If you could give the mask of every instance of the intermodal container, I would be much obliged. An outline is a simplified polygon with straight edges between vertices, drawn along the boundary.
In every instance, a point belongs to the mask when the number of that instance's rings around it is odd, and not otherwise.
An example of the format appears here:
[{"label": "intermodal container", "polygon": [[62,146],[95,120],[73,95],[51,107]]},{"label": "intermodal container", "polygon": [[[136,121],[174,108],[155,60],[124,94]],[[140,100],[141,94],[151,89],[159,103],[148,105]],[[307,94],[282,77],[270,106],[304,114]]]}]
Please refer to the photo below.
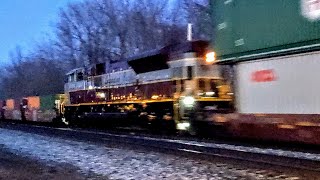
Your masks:
[{"label": "intermodal container", "polygon": [[7,109],[9,110],[13,110],[15,106],[15,104],[14,99],[10,99],[6,100]]},{"label": "intermodal container", "polygon": [[39,96],[34,96],[30,97],[27,97],[28,103],[28,109],[32,110],[35,109],[39,109],[40,105],[40,101]]},{"label": "intermodal container", "polygon": [[43,110],[52,110],[55,106],[56,95],[47,95],[45,96],[40,96],[40,109]]},{"label": "intermodal container", "polygon": [[302,52],[316,50],[320,49],[320,1],[312,0],[212,0],[211,5],[213,12],[215,28],[212,47],[213,46],[219,60],[238,60],[267,55],[275,55],[279,53]]},{"label": "intermodal container", "polygon": [[320,115],[320,98],[319,94],[320,84],[320,70],[319,72],[320,63],[319,59],[320,55],[320,51],[315,51],[313,52],[303,53],[291,55],[261,59],[252,61],[240,62],[236,67],[237,85],[236,89],[237,101],[237,108],[239,113],[246,114],[307,114]]}]

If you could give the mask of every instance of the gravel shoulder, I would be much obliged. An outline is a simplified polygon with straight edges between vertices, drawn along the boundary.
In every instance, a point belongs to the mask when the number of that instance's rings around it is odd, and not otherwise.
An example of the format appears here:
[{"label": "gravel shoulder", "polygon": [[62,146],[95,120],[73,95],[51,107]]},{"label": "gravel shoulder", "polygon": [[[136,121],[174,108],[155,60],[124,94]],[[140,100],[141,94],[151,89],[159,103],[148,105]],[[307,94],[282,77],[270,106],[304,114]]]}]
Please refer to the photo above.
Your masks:
[{"label": "gravel shoulder", "polygon": [[13,180],[42,180],[46,179],[55,180],[59,180],[63,179],[68,180],[73,180],[96,179],[109,179],[105,177],[98,176],[94,173],[87,175],[80,173],[78,169],[67,164],[58,164],[58,163],[50,165],[39,162],[30,158],[20,156],[10,152],[2,145],[0,145],[0,180],[10,179]]}]

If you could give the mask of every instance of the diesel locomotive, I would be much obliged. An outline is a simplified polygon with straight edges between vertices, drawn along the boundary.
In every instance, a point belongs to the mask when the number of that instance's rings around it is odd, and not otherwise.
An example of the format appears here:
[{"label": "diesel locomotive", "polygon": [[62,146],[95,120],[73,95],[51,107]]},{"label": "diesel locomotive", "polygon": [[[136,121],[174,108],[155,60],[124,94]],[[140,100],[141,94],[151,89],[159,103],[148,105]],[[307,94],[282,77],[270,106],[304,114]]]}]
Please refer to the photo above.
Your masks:
[{"label": "diesel locomotive", "polygon": [[229,111],[232,103],[232,94],[229,82],[222,78],[220,67],[209,62],[215,56],[211,54],[211,58],[205,58],[208,48],[208,42],[199,40],[170,45],[120,61],[114,62],[97,64],[88,68],[78,68],[67,73],[67,77],[68,81],[65,85],[66,102],[64,104],[64,117],[66,122],[73,124],[90,122],[105,123],[110,125],[125,126],[132,126],[152,127],[157,129],[172,130],[182,130],[195,131],[193,124],[195,119],[199,119],[204,109],[219,111]]}]

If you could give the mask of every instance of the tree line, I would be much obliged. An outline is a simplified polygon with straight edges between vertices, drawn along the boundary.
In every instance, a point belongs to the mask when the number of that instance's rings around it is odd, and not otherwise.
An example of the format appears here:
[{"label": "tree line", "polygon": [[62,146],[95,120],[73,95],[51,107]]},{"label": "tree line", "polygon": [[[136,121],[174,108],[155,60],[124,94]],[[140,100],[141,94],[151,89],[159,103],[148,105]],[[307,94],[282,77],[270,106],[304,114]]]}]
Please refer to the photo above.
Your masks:
[{"label": "tree line", "polygon": [[121,61],[130,56],[149,50],[161,47],[167,44],[186,41],[186,32],[187,23],[193,23],[193,38],[198,39],[210,39],[212,36],[212,15],[207,2],[203,0],[87,0],[79,2],[70,3],[59,11],[59,17],[54,27],[54,35],[51,37],[47,37],[45,41],[37,43],[28,53],[24,54],[19,46],[10,53],[10,59],[11,63],[2,68],[0,80],[0,90],[1,98],[13,98],[26,96],[51,94],[63,92],[64,74],[73,68],[87,66],[102,62]]}]

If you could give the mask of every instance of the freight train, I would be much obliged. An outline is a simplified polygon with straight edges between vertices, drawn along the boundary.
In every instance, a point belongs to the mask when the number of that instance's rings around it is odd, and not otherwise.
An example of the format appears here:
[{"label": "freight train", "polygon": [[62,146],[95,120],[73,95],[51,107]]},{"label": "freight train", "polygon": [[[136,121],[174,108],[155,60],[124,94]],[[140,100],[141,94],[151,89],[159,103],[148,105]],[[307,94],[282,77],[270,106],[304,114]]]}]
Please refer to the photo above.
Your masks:
[{"label": "freight train", "polygon": [[220,67],[209,62],[205,57],[209,45],[207,41],[200,40],[170,45],[120,61],[115,62],[95,64],[90,67],[73,69],[66,74],[67,81],[64,88],[64,94],[47,97],[29,97],[18,100],[11,99],[4,101],[2,110],[3,118],[14,119],[19,119],[27,121],[50,121],[50,119],[60,120],[69,125],[102,124],[109,126],[129,126],[140,127],[157,130],[174,132],[178,130],[194,133],[197,131],[195,118],[203,109],[228,112],[232,109],[232,93],[230,87],[230,82],[222,78]]},{"label": "freight train", "polygon": [[[193,134],[206,133],[228,135],[236,137],[254,138],[268,140],[303,142],[313,144],[319,144],[320,128],[318,107],[320,107],[317,89],[320,83],[314,77],[320,76],[318,69],[320,64],[317,60],[320,55],[320,51],[315,51],[255,59],[255,60],[227,63],[217,60],[213,53],[208,53],[208,41],[193,41],[180,44],[171,45],[130,58],[125,61],[97,64],[89,68],[77,68],[67,73],[67,81],[65,85],[65,93],[51,96],[29,97],[19,100],[9,99],[2,103],[2,117],[10,119],[19,119],[27,121],[48,122],[54,121],[71,125],[79,125],[102,124],[106,127],[115,126],[120,127],[139,127],[147,129],[174,132],[187,132]],[[301,67],[309,70],[301,72]]]},{"label": "freight train", "polygon": [[[252,1],[246,0],[238,1],[210,1],[213,9],[215,28],[214,37],[210,47],[207,41],[194,41],[170,45],[117,62],[103,63],[90,67],[74,69],[67,74],[68,80],[65,86],[65,94],[55,96],[50,102],[56,106],[48,110],[47,114],[57,115],[64,122],[68,124],[103,123],[109,126],[137,126],[145,128],[186,131],[192,134],[208,131],[239,137],[281,141],[289,141],[316,144],[320,145],[320,102],[318,90],[320,86],[319,78],[320,58],[320,7],[318,1],[308,0],[286,0],[280,1],[274,0],[266,1],[262,0]],[[44,120],[40,117],[42,104],[46,104],[42,97],[34,98],[30,97],[17,101],[20,105],[13,105],[14,100],[7,100],[3,105],[1,115],[26,120]],[[32,99],[38,99],[32,111]]]},{"label": "freight train", "polygon": [[65,94],[54,94],[56,95],[34,96],[11,99],[2,100],[0,103],[1,110],[0,116],[1,120],[6,119],[37,122],[46,122],[51,123],[60,121],[61,116],[63,113],[63,104],[65,100]]},{"label": "freight train", "polygon": [[[273,0],[269,1],[259,0],[253,2],[248,0],[236,1],[222,0],[220,1],[210,1],[213,16],[214,32],[210,48],[213,52],[207,54],[208,61],[203,60],[204,54],[196,57],[200,58],[192,63],[187,51],[180,51],[178,46],[165,48],[156,53],[127,62],[136,74],[136,82],[133,80],[121,81],[125,84],[135,84],[135,87],[124,85],[123,92],[128,92],[127,87],[132,87],[129,94],[115,92],[112,88],[103,93],[107,95],[110,100],[115,99],[120,101],[129,97],[140,99],[143,105],[137,108],[139,118],[145,116],[147,123],[156,119],[175,122],[177,129],[186,129],[190,132],[216,131],[223,128],[222,132],[233,136],[284,141],[290,141],[320,144],[319,99],[317,90],[320,83],[317,77],[320,75],[317,70],[320,65],[318,61],[320,53],[320,2],[312,0],[285,0],[281,1]],[[150,91],[149,87],[162,81],[167,83],[171,80],[173,89],[171,88],[162,91],[161,88],[170,87],[170,84],[162,84]],[[159,60],[160,54],[169,57],[168,61]],[[167,80],[161,78],[161,72],[170,76]],[[161,97],[163,102],[171,94],[167,105],[161,104]],[[119,106],[109,103],[111,107],[120,107],[124,105],[119,102]],[[182,58],[175,58],[176,53],[181,52]],[[121,85],[111,82],[110,86],[121,87]],[[212,59],[216,62],[208,64]],[[168,91],[173,90],[168,94],[163,93]],[[156,91],[160,93],[147,94]],[[158,76],[152,73],[159,72]],[[177,77],[176,73],[182,75]],[[155,77],[160,77],[157,81]]]}]

